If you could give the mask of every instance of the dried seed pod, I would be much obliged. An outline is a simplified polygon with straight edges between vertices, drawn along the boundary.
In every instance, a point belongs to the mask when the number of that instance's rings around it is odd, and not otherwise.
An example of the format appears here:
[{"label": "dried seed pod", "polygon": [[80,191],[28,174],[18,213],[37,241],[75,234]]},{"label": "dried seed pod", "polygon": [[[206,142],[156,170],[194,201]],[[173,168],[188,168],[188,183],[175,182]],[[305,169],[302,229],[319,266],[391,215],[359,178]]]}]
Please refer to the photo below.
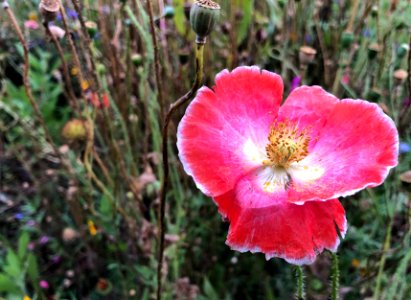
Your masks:
[{"label": "dried seed pod", "polygon": [[192,6],[190,12],[190,22],[193,29],[197,36],[196,42],[199,43],[204,44],[207,36],[210,34],[218,20],[220,15],[220,5],[213,1],[209,0],[197,0]]},{"label": "dried seed pod", "polygon": [[301,46],[299,50],[299,57],[300,63],[302,67],[307,65],[313,62],[315,58],[317,52],[314,48],[307,46]]},{"label": "dried seed pod", "polygon": [[60,9],[60,1],[58,0],[41,0],[39,5],[39,9],[41,14],[42,15],[45,22],[49,22],[55,20]]},{"label": "dried seed pod", "polygon": [[397,85],[402,84],[408,77],[408,72],[406,70],[402,69],[399,69],[394,72],[393,76]]}]

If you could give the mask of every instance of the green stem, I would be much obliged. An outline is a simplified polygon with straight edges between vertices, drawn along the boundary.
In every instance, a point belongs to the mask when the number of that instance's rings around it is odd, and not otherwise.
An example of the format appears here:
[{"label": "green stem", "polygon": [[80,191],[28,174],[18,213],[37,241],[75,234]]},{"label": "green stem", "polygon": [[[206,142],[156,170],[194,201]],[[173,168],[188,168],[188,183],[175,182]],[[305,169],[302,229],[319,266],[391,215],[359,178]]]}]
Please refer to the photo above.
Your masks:
[{"label": "green stem", "polygon": [[297,299],[299,300],[303,300],[305,299],[304,294],[304,277],[303,270],[302,266],[297,266],[296,273],[297,271]]},{"label": "green stem", "polygon": [[391,241],[391,233],[393,222],[393,218],[391,218],[391,219],[388,226],[386,236],[383,247],[383,252],[380,260],[379,265],[378,273],[376,281],[376,286],[374,292],[373,299],[378,300],[380,299],[381,287],[385,264],[386,259],[386,255],[390,247]]},{"label": "green stem", "polygon": [[331,289],[332,287],[331,295],[331,299],[334,300],[338,300],[339,298],[339,280],[340,276],[339,263],[339,259],[337,254],[336,253],[332,253],[332,258],[331,277],[332,284]]}]

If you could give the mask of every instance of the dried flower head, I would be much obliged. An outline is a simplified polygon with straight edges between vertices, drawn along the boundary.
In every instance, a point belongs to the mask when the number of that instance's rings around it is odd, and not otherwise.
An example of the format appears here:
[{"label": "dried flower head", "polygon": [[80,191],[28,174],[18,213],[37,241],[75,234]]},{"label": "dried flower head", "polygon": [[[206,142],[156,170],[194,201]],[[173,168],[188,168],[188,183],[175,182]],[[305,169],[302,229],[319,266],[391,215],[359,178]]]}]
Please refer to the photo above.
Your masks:
[{"label": "dried flower head", "polygon": [[301,66],[305,66],[313,62],[315,58],[317,52],[314,48],[307,46],[301,46],[299,50],[299,58]]},{"label": "dried flower head", "polygon": [[39,5],[39,9],[41,14],[43,17],[45,22],[49,22],[55,20],[57,17],[58,13],[60,9],[60,1],[58,0],[41,0]]}]

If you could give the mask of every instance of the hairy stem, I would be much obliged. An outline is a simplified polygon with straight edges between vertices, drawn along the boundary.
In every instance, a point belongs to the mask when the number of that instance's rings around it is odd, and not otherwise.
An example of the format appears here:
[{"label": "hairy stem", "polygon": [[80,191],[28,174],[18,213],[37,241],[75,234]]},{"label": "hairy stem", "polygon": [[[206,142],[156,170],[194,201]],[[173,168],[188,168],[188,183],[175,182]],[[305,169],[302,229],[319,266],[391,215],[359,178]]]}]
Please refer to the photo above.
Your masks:
[{"label": "hairy stem", "polygon": [[297,280],[297,295],[296,293],[297,300],[304,300],[304,277],[303,270],[302,266],[297,266],[296,272]]},{"label": "hairy stem", "polygon": [[331,277],[331,299],[334,300],[338,300],[339,298],[339,280],[340,276],[339,263],[339,259],[337,254],[336,253],[332,253],[332,258]]}]

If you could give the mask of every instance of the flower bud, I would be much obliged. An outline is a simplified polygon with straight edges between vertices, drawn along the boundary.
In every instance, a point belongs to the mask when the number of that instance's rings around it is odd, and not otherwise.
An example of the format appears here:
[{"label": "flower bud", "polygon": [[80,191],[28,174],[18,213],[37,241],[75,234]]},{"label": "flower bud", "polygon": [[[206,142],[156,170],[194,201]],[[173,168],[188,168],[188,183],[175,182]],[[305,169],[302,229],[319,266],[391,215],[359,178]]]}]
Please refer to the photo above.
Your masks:
[{"label": "flower bud", "polygon": [[39,9],[41,14],[42,15],[45,22],[49,22],[55,20],[60,9],[60,1],[58,0],[41,0],[39,5]]},{"label": "flower bud", "polygon": [[196,0],[192,6],[190,12],[190,22],[193,29],[197,36],[196,42],[200,44],[204,44],[206,40],[206,37],[210,34],[219,18],[220,12],[220,5],[210,0]]},{"label": "flower bud", "polygon": [[82,140],[86,139],[87,135],[87,131],[86,124],[83,120],[77,119],[72,119],[66,123],[62,131],[62,137],[66,139],[71,141],[78,140]]}]

